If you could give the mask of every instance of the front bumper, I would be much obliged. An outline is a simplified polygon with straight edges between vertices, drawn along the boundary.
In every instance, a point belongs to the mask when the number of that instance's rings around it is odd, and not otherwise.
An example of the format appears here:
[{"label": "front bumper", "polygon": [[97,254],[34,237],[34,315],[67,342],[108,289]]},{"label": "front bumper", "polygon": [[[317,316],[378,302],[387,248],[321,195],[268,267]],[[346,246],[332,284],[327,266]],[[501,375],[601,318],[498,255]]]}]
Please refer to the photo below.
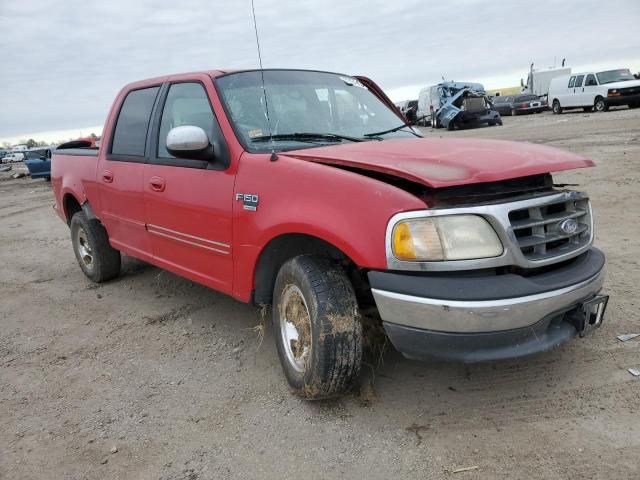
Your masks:
[{"label": "front bumper", "polygon": [[605,100],[607,104],[611,106],[615,106],[635,104],[640,104],[640,94],[626,94],[628,95],[612,96],[607,96]]},{"label": "front bumper", "polygon": [[373,295],[386,331],[393,345],[407,357],[416,358],[434,357],[467,361],[476,361],[517,357],[549,349],[575,336],[578,330],[569,322],[571,313],[581,302],[594,296],[601,290],[604,281],[605,263],[604,254],[594,247],[559,269],[527,277],[514,274],[496,275],[443,275],[403,274],[387,272],[369,272]]}]

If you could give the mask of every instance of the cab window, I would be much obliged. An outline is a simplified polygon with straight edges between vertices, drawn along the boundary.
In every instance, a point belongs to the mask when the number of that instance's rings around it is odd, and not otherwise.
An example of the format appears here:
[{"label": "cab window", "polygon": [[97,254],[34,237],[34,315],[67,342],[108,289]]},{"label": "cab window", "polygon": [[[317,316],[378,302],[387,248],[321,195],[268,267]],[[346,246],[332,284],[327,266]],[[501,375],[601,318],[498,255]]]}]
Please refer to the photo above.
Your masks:
[{"label": "cab window", "polygon": [[586,86],[597,86],[598,84],[596,78],[594,74],[588,74],[586,78],[585,85]]},{"label": "cab window", "polygon": [[145,153],[145,144],[151,115],[159,87],[152,87],[143,89],[135,90],[128,93],[124,101],[120,110],[114,132],[111,150],[112,155],[118,155],[140,157],[144,157]]},{"label": "cab window", "polygon": [[202,128],[211,140],[213,133],[214,115],[206,93],[202,85],[198,83],[178,83],[170,86],[166,99],[162,115],[158,140],[158,158],[173,158],[166,148],[166,139],[169,132],[172,128],[189,125]]}]

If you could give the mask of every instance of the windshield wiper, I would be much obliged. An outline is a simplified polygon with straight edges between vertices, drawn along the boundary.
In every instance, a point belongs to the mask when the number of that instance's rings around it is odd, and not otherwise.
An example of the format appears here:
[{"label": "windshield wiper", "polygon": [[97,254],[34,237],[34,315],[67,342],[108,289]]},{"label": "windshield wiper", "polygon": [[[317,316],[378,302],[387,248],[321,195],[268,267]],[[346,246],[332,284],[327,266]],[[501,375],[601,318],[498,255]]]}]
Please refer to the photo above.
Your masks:
[{"label": "windshield wiper", "polygon": [[386,130],[383,131],[364,134],[364,136],[369,138],[372,137],[377,137],[381,135],[398,131],[404,128],[409,128],[410,133],[411,133],[417,137],[422,138],[423,138],[421,135],[417,134],[409,124],[405,124]]},{"label": "windshield wiper", "polygon": [[292,133],[271,135],[264,135],[251,138],[251,141],[256,142],[266,142],[272,140],[285,140],[308,141],[323,141],[321,140],[339,142],[343,140],[346,140],[354,142],[361,142],[371,139],[369,138],[362,138],[330,133],[294,132],[296,133]]}]

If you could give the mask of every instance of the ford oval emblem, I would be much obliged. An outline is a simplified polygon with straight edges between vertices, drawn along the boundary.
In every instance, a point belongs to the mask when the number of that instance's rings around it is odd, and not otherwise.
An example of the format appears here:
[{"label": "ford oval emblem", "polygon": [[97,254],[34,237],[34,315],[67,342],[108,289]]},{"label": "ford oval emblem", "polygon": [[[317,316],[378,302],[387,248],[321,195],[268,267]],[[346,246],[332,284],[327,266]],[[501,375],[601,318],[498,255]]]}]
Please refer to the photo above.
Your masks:
[{"label": "ford oval emblem", "polygon": [[567,219],[566,219],[560,223],[559,227],[562,232],[569,235],[575,233],[578,228],[578,223],[575,219],[571,218]]}]

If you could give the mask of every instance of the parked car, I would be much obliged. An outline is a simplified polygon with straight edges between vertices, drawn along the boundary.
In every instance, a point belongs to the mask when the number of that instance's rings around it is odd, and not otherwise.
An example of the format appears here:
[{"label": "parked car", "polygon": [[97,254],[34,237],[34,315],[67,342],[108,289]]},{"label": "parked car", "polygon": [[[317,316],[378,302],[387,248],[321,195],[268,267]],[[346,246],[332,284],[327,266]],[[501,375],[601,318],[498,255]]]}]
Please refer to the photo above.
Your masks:
[{"label": "parked car", "polygon": [[478,83],[458,82],[443,82],[439,84],[424,88],[420,92],[418,103],[418,118],[428,114],[432,128],[446,128],[452,131],[455,127],[462,128],[473,128],[486,123],[490,126],[502,125],[502,120],[499,113],[493,109],[483,85]]},{"label": "parked car", "polygon": [[37,147],[29,150],[25,153],[26,158],[25,163],[32,178],[45,178],[46,180],[50,180],[51,172],[51,167],[52,147]]},{"label": "parked car", "polygon": [[532,113],[540,113],[548,108],[546,100],[540,98],[536,95],[528,94],[518,94],[520,95],[502,96],[494,97],[492,101],[492,107],[502,115],[513,115]]},{"label": "parked car", "polygon": [[638,108],[640,104],[640,80],[635,79],[628,68],[596,72],[588,72],[557,77],[552,80],[549,89],[549,98],[554,114],[560,114],[565,109],[582,108],[586,111],[594,110],[598,112],[607,111],[610,106],[627,105],[631,108]]},{"label": "parked car", "polygon": [[100,148],[59,148],[53,153],[52,176],[56,212],[70,228],[71,243],[80,268],[92,282],[103,282],[119,275],[123,252],[254,305],[272,305],[273,332],[284,373],[294,391],[306,398],[331,397],[346,391],[358,377],[362,360],[363,328],[383,327],[394,346],[408,358],[438,358],[470,362],[518,357],[544,351],[596,329],[602,322],[608,297],[599,293],[603,285],[605,257],[593,244],[593,221],[588,194],[555,187],[551,172],[594,166],[592,162],[577,155],[541,145],[477,139],[424,139],[406,124],[393,104],[373,81],[366,78],[316,71],[284,70],[202,72],[156,78],[127,85],[116,97],[106,123]]},{"label": "parked car", "polygon": [[10,163],[21,162],[24,160],[25,156],[24,152],[20,151],[16,152],[12,152],[2,158],[2,163]]}]

